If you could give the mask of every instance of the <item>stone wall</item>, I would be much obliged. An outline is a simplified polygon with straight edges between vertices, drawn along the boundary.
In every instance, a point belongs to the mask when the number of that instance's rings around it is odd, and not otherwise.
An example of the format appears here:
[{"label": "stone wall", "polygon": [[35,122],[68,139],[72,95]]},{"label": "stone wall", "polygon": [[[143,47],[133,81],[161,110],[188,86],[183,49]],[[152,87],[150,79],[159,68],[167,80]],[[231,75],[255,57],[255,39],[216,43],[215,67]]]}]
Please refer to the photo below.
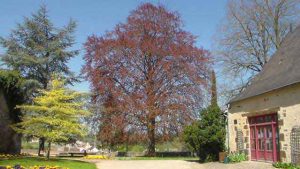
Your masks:
[{"label": "stone wall", "polygon": [[230,151],[236,151],[236,131],[239,129],[243,131],[244,137],[244,146],[250,157],[250,132],[248,120],[248,117],[253,116],[272,113],[278,113],[278,118],[280,150],[280,160],[284,162],[291,162],[291,154],[290,135],[291,131],[294,126],[300,125],[300,84],[295,84],[280,89],[247,99],[241,101],[235,102],[230,105],[228,120],[229,140],[229,145]]},{"label": "stone wall", "polygon": [[10,125],[14,123],[14,119],[11,116],[10,111],[9,104],[6,99],[2,90],[0,88],[0,154],[4,153],[7,154],[18,154],[20,153],[21,145],[21,135],[16,133],[15,131],[11,129]]},{"label": "stone wall", "polygon": [[[240,151],[242,151],[237,149],[239,146],[238,147],[239,138],[237,138],[238,132],[238,131],[242,131],[243,135],[243,141],[244,147],[243,145],[244,150],[247,150],[249,147],[249,140],[250,142],[249,135],[250,133],[248,125],[247,117],[240,115],[242,114],[236,113],[234,114],[229,114],[228,124],[229,126],[229,151],[233,152]],[[247,154],[250,154],[248,153],[250,152],[246,151]]]}]

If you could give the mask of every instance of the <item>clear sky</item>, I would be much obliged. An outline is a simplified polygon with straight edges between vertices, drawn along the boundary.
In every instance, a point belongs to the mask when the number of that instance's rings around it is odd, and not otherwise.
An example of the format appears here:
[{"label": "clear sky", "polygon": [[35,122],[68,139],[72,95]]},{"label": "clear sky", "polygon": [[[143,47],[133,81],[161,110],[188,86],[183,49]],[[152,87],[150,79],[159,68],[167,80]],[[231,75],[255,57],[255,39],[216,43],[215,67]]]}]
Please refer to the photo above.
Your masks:
[{"label": "clear sky", "polygon": [[[17,23],[21,23],[24,16],[29,16],[33,13],[36,12],[41,4],[46,4],[48,8],[50,18],[54,25],[60,27],[66,25],[71,18],[77,21],[78,26],[75,34],[76,38],[76,43],[73,48],[81,50],[80,54],[70,61],[69,67],[79,75],[81,67],[84,63],[82,59],[84,54],[83,45],[89,35],[95,34],[102,35],[107,31],[112,30],[116,24],[125,21],[131,10],[135,9],[140,4],[144,2],[150,2],[156,4],[162,4],[169,10],[179,12],[185,25],[185,29],[198,37],[197,41],[197,45],[206,49],[211,49],[213,44],[213,35],[215,35],[219,24],[225,16],[226,4],[226,0],[42,0],[0,0],[0,36],[7,37],[11,30],[15,28]],[[81,82],[72,87],[75,89],[82,91],[89,91],[89,82]],[[4,52],[4,50],[0,48],[0,54]]]}]

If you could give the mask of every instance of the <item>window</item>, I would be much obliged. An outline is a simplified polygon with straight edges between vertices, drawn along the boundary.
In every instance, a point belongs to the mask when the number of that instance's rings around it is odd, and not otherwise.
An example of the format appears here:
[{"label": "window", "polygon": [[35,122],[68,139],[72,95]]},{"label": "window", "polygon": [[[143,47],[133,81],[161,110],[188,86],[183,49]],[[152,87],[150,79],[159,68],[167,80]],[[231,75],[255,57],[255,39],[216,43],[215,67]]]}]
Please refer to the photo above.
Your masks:
[{"label": "window", "polygon": [[244,150],[243,134],[242,130],[238,129],[237,132],[237,137],[236,135],[237,141],[237,151],[239,151],[239,152]]},{"label": "window", "polygon": [[263,123],[276,123],[277,121],[277,115],[275,114],[268,114],[266,115],[262,115],[254,117],[249,117],[249,120],[248,118],[250,125],[251,125]]}]

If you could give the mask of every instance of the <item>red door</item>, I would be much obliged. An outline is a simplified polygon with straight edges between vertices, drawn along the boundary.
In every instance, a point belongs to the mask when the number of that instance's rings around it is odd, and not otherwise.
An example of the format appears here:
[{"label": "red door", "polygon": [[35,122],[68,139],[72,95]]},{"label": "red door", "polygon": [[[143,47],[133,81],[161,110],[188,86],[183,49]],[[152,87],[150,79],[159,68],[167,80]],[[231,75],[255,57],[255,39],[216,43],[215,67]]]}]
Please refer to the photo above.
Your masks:
[{"label": "red door", "polygon": [[249,118],[250,126],[250,139],[251,147],[250,145],[251,151],[251,159],[253,160],[266,161],[271,161],[275,162],[278,161],[278,140],[277,119],[277,115],[275,114],[269,114],[271,115],[258,116]]}]

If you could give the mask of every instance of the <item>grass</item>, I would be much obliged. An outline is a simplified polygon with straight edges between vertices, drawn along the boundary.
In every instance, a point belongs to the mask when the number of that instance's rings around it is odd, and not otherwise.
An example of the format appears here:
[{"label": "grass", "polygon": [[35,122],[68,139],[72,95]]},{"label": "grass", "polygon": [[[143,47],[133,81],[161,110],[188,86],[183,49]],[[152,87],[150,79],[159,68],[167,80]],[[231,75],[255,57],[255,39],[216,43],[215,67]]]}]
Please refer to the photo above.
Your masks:
[{"label": "grass", "polygon": [[199,158],[197,157],[117,157],[114,159],[119,160],[185,160],[192,161],[199,160]]},{"label": "grass", "polygon": [[70,169],[96,169],[96,168],[95,164],[90,163],[81,161],[71,160],[55,158],[49,159],[51,160],[46,160],[45,158],[31,157],[25,157],[27,158],[8,159],[4,159],[0,160],[0,166],[6,166],[8,165],[13,166],[17,164],[26,167],[38,165],[36,166],[55,166],[66,167]]}]

